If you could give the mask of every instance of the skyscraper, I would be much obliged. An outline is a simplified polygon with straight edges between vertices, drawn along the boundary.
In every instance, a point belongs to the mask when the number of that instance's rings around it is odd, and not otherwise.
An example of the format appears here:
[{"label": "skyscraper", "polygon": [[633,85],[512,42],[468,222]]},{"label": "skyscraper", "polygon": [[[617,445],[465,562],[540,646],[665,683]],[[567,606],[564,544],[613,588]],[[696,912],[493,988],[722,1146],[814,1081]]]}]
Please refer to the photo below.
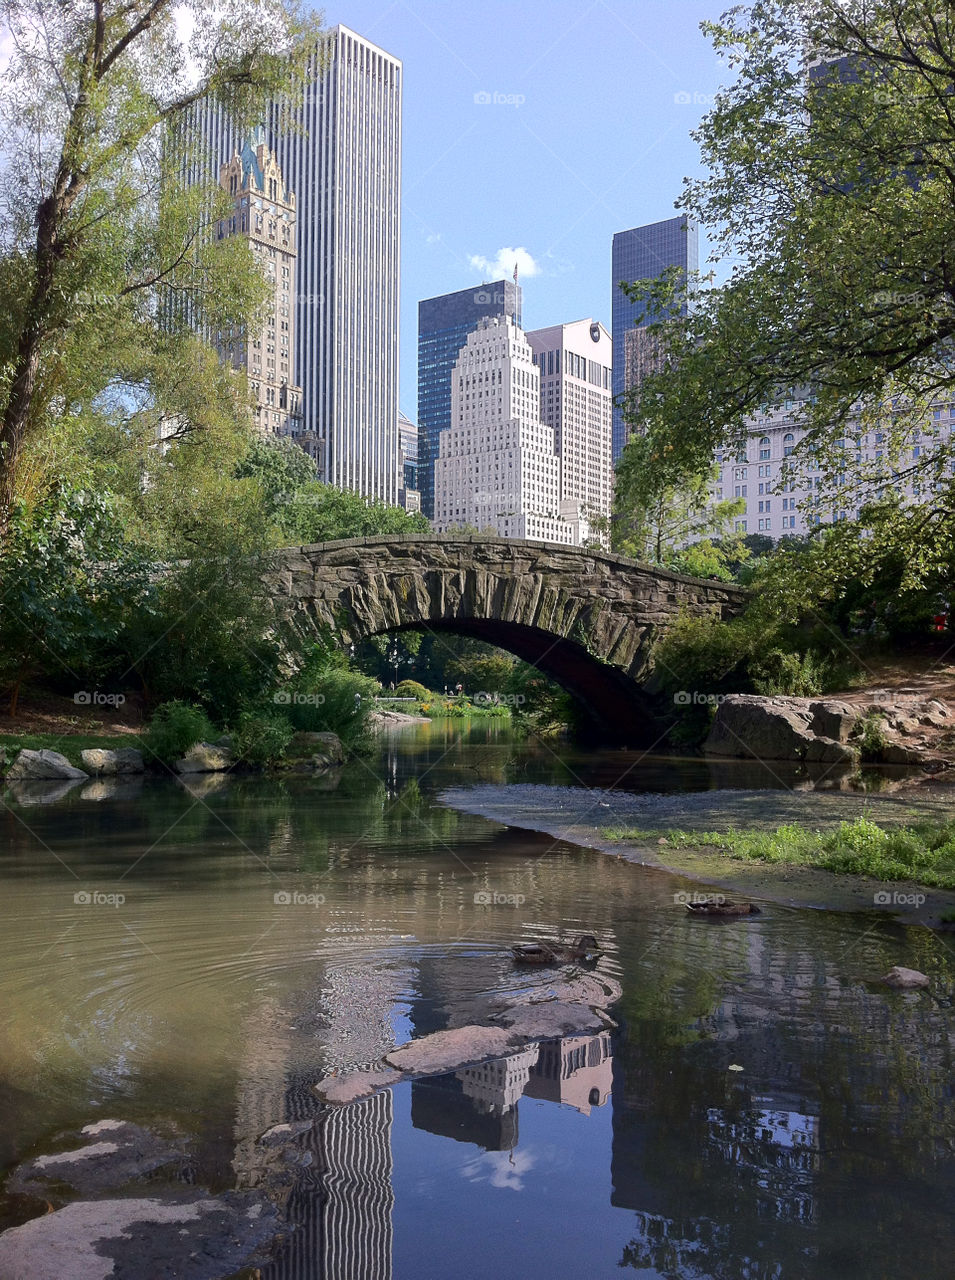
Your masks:
[{"label": "skyscraper", "polygon": [[504,537],[566,543],[573,543],[574,526],[560,518],[560,461],[555,451],[554,430],[540,419],[540,374],[525,336],[513,320],[498,316],[485,318],[469,337],[454,366],[451,381],[451,425],[441,433],[439,453],[434,463],[434,529],[440,533],[463,525],[492,530]]},{"label": "skyscraper", "polygon": [[246,239],[269,280],[270,292],[258,328],[251,332],[217,331],[213,338],[221,359],[248,374],[250,389],[256,400],[256,426],[264,432],[301,438],[300,389],[295,383],[294,348],[294,301],[296,293],[295,195],[287,189],[281,170],[259,131],[220,170],[220,185],[234,198],[233,215],[218,222],[217,237],[241,236]]},{"label": "skyscraper", "polygon": [[610,335],[603,326],[590,318],[529,332],[526,336],[541,376],[541,419],[555,431],[555,447],[561,463],[560,514],[574,529],[572,540],[579,545],[592,540],[594,517],[610,518],[612,498],[612,344]]},{"label": "skyscraper", "polygon": [[[615,233],[612,246],[612,294],[613,388],[615,399],[631,388],[626,379],[626,334],[649,321],[644,306],[627,298],[620,288],[620,283],[661,276],[667,268],[679,267],[686,276],[699,269],[699,226],[693,219],[683,214],[673,218]],[[625,444],[627,432],[620,407],[615,405],[613,421],[613,462],[617,462]],[[680,312],[686,313],[685,303]]]},{"label": "skyscraper", "polygon": [[503,316],[521,325],[521,290],[515,281],[502,280],[420,301],[418,311],[418,425],[419,429],[418,484],[421,494],[422,511],[431,519],[435,515],[434,462],[438,455],[440,433],[451,426],[451,373],[461,351],[483,317]]},{"label": "skyscraper", "polygon": [[[296,106],[290,128],[282,102],[269,108],[266,135],[290,189],[296,193],[298,277],[295,336],[296,370],[302,386],[303,425],[323,481],[394,503],[398,487],[398,355],[402,62],[341,24],[326,33],[313,54],[303,101]],[[242,143],[222,108],[209,100],[196,104],[191,127],[205,142],[215,174]]]}]

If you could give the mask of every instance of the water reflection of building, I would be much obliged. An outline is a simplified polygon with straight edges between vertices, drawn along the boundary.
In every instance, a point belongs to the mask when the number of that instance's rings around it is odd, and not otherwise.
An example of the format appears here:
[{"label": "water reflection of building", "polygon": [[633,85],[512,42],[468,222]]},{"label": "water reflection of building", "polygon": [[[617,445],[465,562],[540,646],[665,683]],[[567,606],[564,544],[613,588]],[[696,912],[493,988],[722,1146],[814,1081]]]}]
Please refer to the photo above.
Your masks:
[{"label": "water reflection of building", "polygon": [[571,1037],[535,1044],[518,1053],[442,1076],[415,1081],[412,1085],[412,1124],[417,1128],[491,1151],[512,1150],[518,1145],[518,1102],[521,1095],[570,1105],[587,1115],[593,1106],[603,1106],[610,1095],[612,1080],[611,1036],[606,1031],[592,1037]]},{"label": "water reflection of building", "polygon": [[567,1038],[543,1043],[524,1090],[527,1096],[570,1105],[588,1116],[592,1107],[604,1105],[610,1096],[612,1088],[613,1064],[610,1032],[603,1032],[595,1036]]}]

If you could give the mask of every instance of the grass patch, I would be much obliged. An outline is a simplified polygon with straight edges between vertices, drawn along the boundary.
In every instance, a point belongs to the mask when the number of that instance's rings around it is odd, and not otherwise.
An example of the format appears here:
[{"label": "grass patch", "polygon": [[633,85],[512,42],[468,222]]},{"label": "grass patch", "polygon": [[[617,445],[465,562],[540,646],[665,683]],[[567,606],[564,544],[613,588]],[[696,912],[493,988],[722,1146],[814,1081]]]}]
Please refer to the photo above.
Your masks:
[{"label": "grass patch", "polygon": [[804,866],[844,874],[864,875],[883,881],[915,880],[927,886],[955,890],[955,822],[917,822],[907,826],[884,828],[864,816],[828,832],[810,830],[795,824],[784,825],[773,831],[746,831],[734,829],[726,832],[651,831],[632,828],[611,828],[604,833],[610,840],[662,844],[675,849],[710,850],[740,861]]},{"label": "grass patch", "polygon": [[5,752],[7,762],[11,763],[20,750],[54,750],[65,756],[73,766],[81,767],[80,752],[86,749],[97,748],[116,750],[123,748],[132,748],[142,751],[146,759],[151,755],[140,737],[134,734],[111,735],[89,734],[24,733],[20,734],[0,734],[0,763]]}]

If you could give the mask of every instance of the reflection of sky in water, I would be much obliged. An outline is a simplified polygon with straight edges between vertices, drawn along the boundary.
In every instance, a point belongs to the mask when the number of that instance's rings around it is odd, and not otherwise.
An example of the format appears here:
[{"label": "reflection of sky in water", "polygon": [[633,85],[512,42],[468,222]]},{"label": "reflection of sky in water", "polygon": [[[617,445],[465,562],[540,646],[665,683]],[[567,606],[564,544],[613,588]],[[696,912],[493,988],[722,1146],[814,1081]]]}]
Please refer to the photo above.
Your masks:
[{"label": "reflection of sky in water", "polygon": [[524,1189],[523,1177],[537,1164],[537,1156],[529,1150],[524,1149],[513,1152],[486,1152],[463,1165],[460,1171],[463,1177],[472,1182],[487,1181],[491,1187],[520,1191]]}]

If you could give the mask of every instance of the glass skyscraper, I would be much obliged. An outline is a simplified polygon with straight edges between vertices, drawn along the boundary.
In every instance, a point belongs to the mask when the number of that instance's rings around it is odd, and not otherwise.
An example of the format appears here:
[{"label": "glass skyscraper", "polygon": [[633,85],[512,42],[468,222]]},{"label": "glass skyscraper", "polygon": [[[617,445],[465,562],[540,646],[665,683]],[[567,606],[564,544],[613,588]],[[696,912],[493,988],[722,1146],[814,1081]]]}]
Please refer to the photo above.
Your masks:
[{"label": "glass skyscraper", "polygon": [[[678,267],[688,274],[699,270],[699,226],[693,219],[682,214],[673,218],[615,233],[612,248],[612,301],[613,389],[615,399],[628,389],[626,374],[627,365],[625,345],[627,332],[648,322],[642,303],[631,301],[621,290],[619,285],[662,275],[667,268]],[[617,463],[626,441],[626,428],[620,408],[615,405],[613,420],[613,462]]]},{"label": "glass skyscraper", "polygon": [[426,516],[433,519],[435,510],[434,461],[438,455],[440,433],[451,426],[451,373],[460,352],[483,317],[504,316],[521,325],[521,288],[515,281],[501,280],[420,301],[418,311],[418,484],[421,494],[421,509]]}]

